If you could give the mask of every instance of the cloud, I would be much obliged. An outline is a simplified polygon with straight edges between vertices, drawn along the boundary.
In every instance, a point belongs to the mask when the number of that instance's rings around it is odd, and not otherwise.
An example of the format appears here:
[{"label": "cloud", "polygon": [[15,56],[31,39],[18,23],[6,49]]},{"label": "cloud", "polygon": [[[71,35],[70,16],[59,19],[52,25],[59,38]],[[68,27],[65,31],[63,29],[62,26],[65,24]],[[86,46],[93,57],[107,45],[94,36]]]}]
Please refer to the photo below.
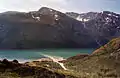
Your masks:
[{"label": "cloud", "polygon": [[0,12],[7,11],[26,11],[26,12],[30,11],[34,11],[40,9],[42,7],[48,7],[64,12],[70,11],[79,12],[79,13],[82,12],[95,11],[99,11],[108,10],[113,11],[120,12],[119,7],[120,7],[119,3],[120,5],[120,0],[0,0]]},{"label": "cloud", "polygon": [[52,8],[59,10],[61,9],[61,10],[65,11],[64,7],[66,6],[66,0],[0,0],[0,9],[1,11],[12,10],[25,11],[36,10],[40,9],[40,7],[44,6]]}]

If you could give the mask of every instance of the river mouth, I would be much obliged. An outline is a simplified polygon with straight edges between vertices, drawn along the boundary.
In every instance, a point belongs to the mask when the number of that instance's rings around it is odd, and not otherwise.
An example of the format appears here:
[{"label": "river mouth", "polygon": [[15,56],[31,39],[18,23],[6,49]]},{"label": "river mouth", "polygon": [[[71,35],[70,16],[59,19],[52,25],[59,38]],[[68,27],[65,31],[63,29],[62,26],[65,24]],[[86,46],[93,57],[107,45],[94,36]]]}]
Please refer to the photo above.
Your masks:
[{"label": "river mouth", "polygon": [[59,58],[64,59],[80,54],[89,54],[93,52],[95,50],[91,49],[55,49],[53,50],[54,49],[50,50],[45,49],[47,50],[1,50],[0,53],[0,60],[5,59],[7,59],[11,61],[15,59],[19,61],[21,63],[29,62],[32,61],[37,60],[41,58],[45,58],[47,57],[43,55],[47,55],[52,56]]}]

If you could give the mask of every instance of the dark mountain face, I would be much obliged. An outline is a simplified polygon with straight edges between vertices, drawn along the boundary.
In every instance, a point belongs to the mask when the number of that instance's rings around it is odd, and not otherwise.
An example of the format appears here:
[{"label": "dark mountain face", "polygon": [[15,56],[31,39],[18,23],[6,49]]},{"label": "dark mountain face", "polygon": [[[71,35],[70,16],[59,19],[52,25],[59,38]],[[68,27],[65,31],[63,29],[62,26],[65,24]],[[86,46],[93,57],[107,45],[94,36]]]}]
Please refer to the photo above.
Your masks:
[{"label": "dark mountain face", "polygon": [[1,13],[0,16],[0,48],[17,48],[21,49],[32,48],[67,48],[72,47],[70,48],[77,47],[81,47],[79,40],[77,37],[76,33],[80,33],[85,32],[84,28],[81,22],[77,21],[76,20],[69,17],[62,13],[49,8],[44,7],[37,11],[27,13],[11,12]]},{"label": "dark mountain face", "polygon": [[[105,43],[111,38],[114,36],[119,36],[119,32],[117,32],[119,29],[120,25],[119,23],[120,17],[118,14],[106,12],[100,13],[95,13],[91,12],[86,14],[81,14],[81,15],[76,13],[75,15],[79,21],[75,19],[70,17],[72,14],[69,13],[65,14],[47,7],[44,7],[37,11],[33,11],[28,13],[20,12],[13,12],[11,11],[3,13],[0,14],[0,48],[5,49],[3,48],[14,49],[12,48],[19,49],[26,49],[45,48],[93,48],[98,47],[98,43],[97,42]],[[83,20],[85,21],[80,21],[81,20],[80,16],[81,16],[86,19]]]}]

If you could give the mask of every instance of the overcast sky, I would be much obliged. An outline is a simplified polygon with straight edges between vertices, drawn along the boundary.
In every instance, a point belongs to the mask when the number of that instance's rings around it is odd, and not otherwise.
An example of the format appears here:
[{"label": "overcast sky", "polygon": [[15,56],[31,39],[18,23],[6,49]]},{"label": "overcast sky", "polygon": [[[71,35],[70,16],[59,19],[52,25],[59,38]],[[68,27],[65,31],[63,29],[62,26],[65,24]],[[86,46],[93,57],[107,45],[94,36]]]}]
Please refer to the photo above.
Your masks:
[{"label": "overcast sky", "polygon": [[104,10],[116,12],[120,13],[120,0],[0,0],[0,12],[11,11],[19,11],[26,12],[40,9],[42,7],[48,7],[64,12],[71,11],[80,13],[83,12],[95,11],[95,12],[99,11],[103,11]]}]

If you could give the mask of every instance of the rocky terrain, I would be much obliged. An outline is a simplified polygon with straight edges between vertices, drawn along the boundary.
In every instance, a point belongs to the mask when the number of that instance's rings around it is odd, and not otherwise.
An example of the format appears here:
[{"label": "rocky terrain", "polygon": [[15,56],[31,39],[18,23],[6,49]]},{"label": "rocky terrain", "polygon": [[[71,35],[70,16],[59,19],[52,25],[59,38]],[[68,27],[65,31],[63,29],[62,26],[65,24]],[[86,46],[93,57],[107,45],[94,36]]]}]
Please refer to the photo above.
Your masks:
[{"label": "rocky terrain", "polygon": [[100,12],[102,13],[95,12],[91,12],[80,14],[71,12],[65,13],[60,12],[47,7],[43,7],[37,11],[28,12],[28,13],[23,12],[7,11],[9,12],[0,13],[0,49],[31,49],[50,48],[97,48],[102,45],[108,42],[112,38],[120,36],[119,32],[120,26],[120,15],[112,12],[106,11]]}]

